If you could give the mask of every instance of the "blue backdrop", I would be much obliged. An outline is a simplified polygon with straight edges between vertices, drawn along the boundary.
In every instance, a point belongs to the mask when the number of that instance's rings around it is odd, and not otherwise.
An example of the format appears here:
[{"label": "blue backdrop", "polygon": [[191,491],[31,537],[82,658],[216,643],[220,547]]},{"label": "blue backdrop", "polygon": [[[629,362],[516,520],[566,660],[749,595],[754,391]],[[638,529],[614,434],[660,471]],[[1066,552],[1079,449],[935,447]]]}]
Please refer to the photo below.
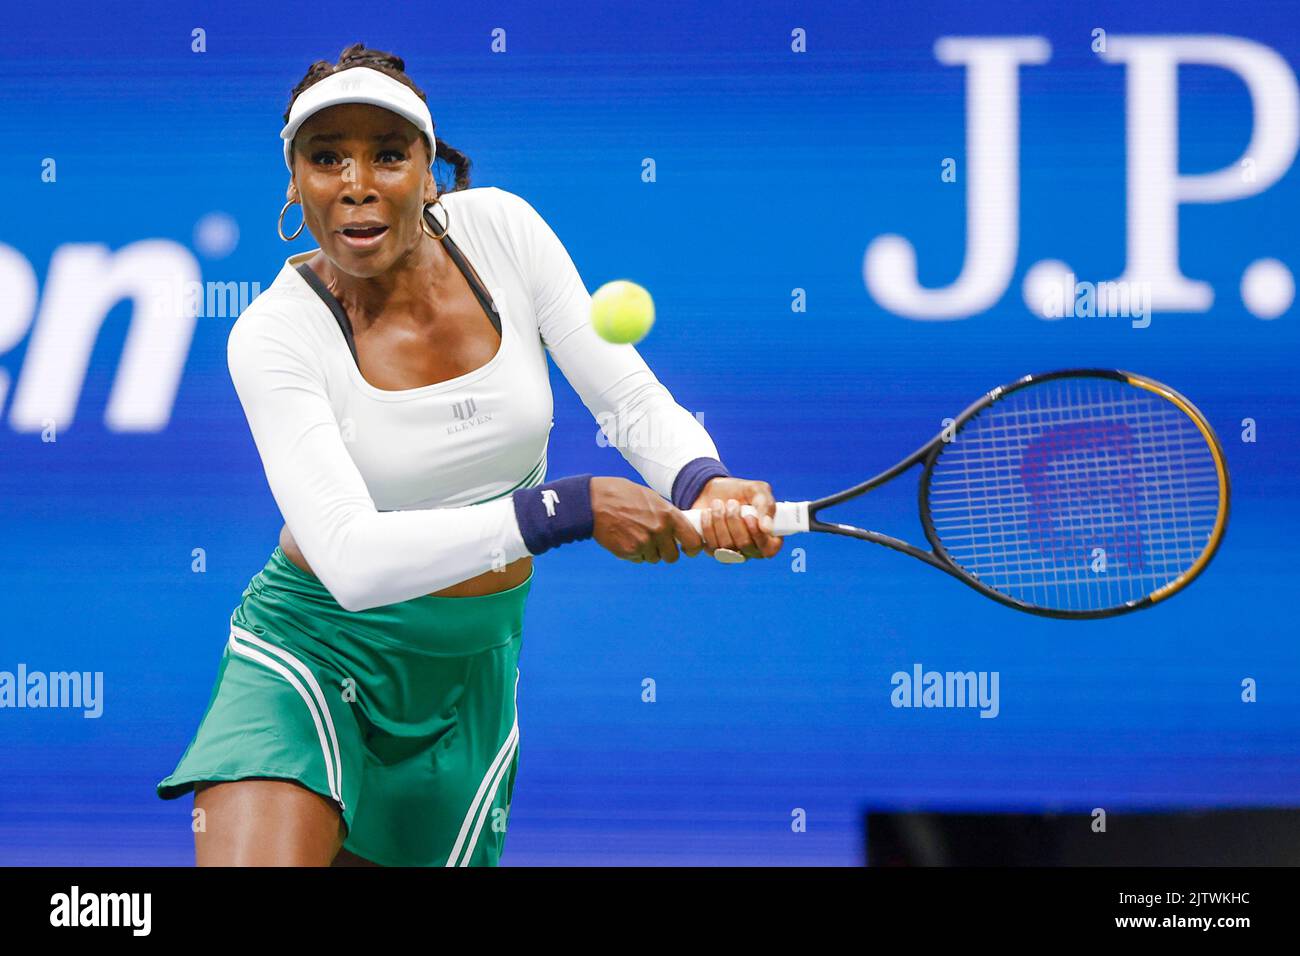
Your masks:
[{"label": "blue backdrop", "polygon": [[[861,863],[861,814],[869,808],[1060,809],[1294,805],[1300,797],[1300,662],[1292,613],[1300,435],[1296,305],[1267,321],[1244,306],[1239,288],[1247,265],[1268,258],[1300,270],[1300,175],[1291,156],[1279,180],[1249,196],[1180,207],[1177,234],[1181,271],[1215,290],[1209,310],[1157,312],[1146,329],[1121,318],[1037,318],[1020,291],[1033,263],[1058,258],[1093,280],[1116,278],[1126,263],[1126,66],[1097,56],[1094,34],[1233,35],[1271,48],[1294,78],[1300,47],[1293,3],[871,4],[692,3],[375,5],[323,1],[297,7],[236,3],[121,10],[82,4],[8,11],[0,45],[0,166],[8,208],[0,223],[0,533],[0,586],[5,594],[0,670],[103,672],[103,716],[86,720],[79,709],[0,709],[0,863],[189,863],[189,800],[159,802],[152,785],[171,770],[201,717],[240,592],[270,554],[280,522],[224,363],[231,316],[200,315],[157,429],[124,425],[108,413],[132,320],[133,300],[112,300],[81,378],[61,332],[36,362],[36,337],[113,286],[109,266],[55,270],[57,257],[113,253],[147,241],[211,282],[270,283],[288,254],[313,248],[308,235],[286,246],[274,232],[287,181],[277,134],[290,92],[310,64],[356,41],[399,53],[428,96],[439,134],[472,157],[474,185],[497,185],[528,198],[562,237],[589,286],[632,277],[655,294],[659,322],[639,350],[681,404],[701,414],[733,473],[769,480],[781,498],[816,498],[895,462],[986,389],[1030,371],[1086,365],[1126,367],[1172,384],[1203,408],[1225,445],[1236,493],[1225,545],[1205,576],[1180,597],[1143,615],[1085,624],[1043,620],[1004,609],[918,562],[852,540],[791,538],[777,559],[728,568],[705,559],[646,567],[620,562],[591,543],[540,558],[523,640],[520,767],[505,863]],[[923,286],[953,283],[967,251],[966,69],[936,60],[937,39],[989,35],[1044,38],[1051,60],[1020,69],[1020,232],[1012,281],[994,304],[950,321],[921,320],[884,307],[863,279],[864,250],[881,234],[900,233],[915,246]],[[1185,175],[1238,166],[1259,117],[1241,78],[1225,68],[1190,65],[1179,70],[1178,167]],[[914,666],[1000,673],[1000,713],[892,707],[890,675]],[[557,371],[549,473],[632,474]],[[850,510],[845,519],[917,539],[913,483],[899,482]],[[167,375],[167,356],[145,350],[128,370],[142,394]],[[75,417],[58,414],[56,379],[74,396]]]}]

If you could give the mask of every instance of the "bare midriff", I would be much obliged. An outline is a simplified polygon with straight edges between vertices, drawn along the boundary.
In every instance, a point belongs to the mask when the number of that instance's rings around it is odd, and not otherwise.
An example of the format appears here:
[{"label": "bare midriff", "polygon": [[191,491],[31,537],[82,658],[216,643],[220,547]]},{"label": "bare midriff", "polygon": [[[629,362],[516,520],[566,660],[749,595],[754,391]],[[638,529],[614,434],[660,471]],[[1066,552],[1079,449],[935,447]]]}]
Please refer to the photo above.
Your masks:
[{"label": "bare midriff", "polygon": [[[431,592],[433,596],[446,597],[473,597],[498,592],[518,585],[527,579],[532,568],[532,556],[526,556],[510,563],[500,570],[490,570],[436,592]],[[285,554],[294,565],[309,574],[315,575],[299,548],[288,528],[285,524],[280,531],[279,544]]]}]

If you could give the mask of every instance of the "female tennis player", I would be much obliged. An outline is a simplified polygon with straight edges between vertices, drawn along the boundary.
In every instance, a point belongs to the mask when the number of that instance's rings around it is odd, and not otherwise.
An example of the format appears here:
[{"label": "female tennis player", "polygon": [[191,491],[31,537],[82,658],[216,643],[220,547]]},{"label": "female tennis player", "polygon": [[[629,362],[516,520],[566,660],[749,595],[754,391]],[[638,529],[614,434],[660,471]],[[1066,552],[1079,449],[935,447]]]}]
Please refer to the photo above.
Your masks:
[{"label": "female tennis player", "polygon": [[[469,159],[437,138],[425,96],[405,74],[402,58],[355,44],[334,64],[319,60],[293,91],[281,136],[291,180],[280,222],[295,203],[319,248],[287,258],[276,280],[240,315],[227,340],[229,369],[285,526],[270,559],[241,595],[206,713],[174,773],[157,785],[163,799],[195,791],[196,861],[201,865],[496,865],[501,854],[516,772],[519,737],[516,704],[522,619],[537,554],[590,537],[620,559],[655,563],[727,548],[753,558],[773,557],[783,540],[770,534],[775,499],[768,483],[730,476],[702,425],[675,402],[632,346],[605,343],[590,326],[590,297],[564,246],[528,202],[499,188],[469,188]],[[618,422],[610,438],[647,484],[585,474],[546,480],[546,450],[553,419],[547,352],[599,422]],[[431,170],[439,157],[455,168],[454,188],[441,192]],[[706,507],[699,534],[681,512]],[[660,437],[647,448],[628,441],[641,433]],[[753,504],[759,518],[739,515],[742,503]]]}]

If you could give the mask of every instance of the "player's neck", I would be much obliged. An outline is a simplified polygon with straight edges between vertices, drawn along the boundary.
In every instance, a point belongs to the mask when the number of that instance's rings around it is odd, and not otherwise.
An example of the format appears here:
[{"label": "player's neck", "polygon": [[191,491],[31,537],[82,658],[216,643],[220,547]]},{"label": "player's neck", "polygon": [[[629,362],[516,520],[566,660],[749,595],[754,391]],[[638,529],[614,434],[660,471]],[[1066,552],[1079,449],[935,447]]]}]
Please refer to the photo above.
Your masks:
[{"label": "player's neck", "polygon": [[423,236],[407,253],[397,259],[386,272],[372,277],[355,277],[336,269],[322,253],[308,263],[342,306],[356,330],[361,331],[383,316],[407,315],[419,322],[433,322],[437,313],[435,306],[436,295],[432,295],[430,290],[443,286],[449,271],[456,267],[442,243]]}]

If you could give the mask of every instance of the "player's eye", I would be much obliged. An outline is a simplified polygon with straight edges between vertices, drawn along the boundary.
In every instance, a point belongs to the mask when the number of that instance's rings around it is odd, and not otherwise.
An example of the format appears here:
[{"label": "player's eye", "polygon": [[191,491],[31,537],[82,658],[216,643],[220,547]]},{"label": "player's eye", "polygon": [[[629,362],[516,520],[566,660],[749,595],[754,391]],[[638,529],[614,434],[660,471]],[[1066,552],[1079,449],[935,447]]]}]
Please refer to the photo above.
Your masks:
[{"label": "player's eye", "polygon": [[[311,159],[314,164],[327,166],[338,164],[338,155],[332,151],[319,151],[311,155]],[[391,163],[405,161],[406,155],[402,150],[384,149],[377,156],[377,162],[382,163]]]}]

